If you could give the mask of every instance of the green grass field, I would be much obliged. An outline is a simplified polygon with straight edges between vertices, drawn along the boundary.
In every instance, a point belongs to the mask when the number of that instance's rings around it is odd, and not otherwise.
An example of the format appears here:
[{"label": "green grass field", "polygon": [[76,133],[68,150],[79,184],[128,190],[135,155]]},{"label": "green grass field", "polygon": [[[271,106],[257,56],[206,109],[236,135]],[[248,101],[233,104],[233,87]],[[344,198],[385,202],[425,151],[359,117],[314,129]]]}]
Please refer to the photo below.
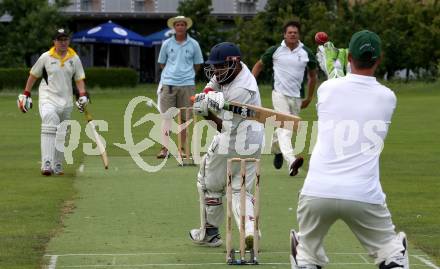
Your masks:
[{"label": "green grass field", "polygon": [[[40,148],[38,105],[29,114],[18,113],[15,104],[16,93],[2,93],[0,100],[0,114],[3,122],[0,158],[0,268],[37,268],[45,264],[49,268],[196,268],[226,268],[224,248],[209,249],[192,245],[188,238],[188,231],[198,225],[198,199],[195,185],[196,167],[178,167],[175,159],[170,159],[162,170],[156,173],[148,173],[140,169],[125,151],[112,144],[124,142],[124,112],[129,100],[138,95],[155,96],[155,85],[144,85],[135,89],[91,90],[93,99],[90,109],[96,119],[107,120],[110,131],[101,134],[106,138],[111,168],[105,172],[98,156],[83,156],[81,148],[74,152],[74,165],[67,166],[67,174],[62,177],[44,177],[39,175],[39,160]],[[414,268],[437,268],[440,261],[440,199],[438,195],[440,170],[438,163],[440,151],[437,140],[440,128],[439,117],[436,106],[440,100],[439,84],[392,84],[398,98],[398,103],[381,161],[382,184],[387,194],[387,202],[398,230],[403,230],[409,235],[411,263]],[[302,184],[307,170],[307,163],[297,178],[289,178],[285,169],[273,170],[271,156],[264,156],[262,163],[262,251],[261,256],[262,268],[288,268],[288,229],[297,227],[295,212],[298,191]],[[330,232],[325,244],[332,264],[327,268],[376,268],[344,224],[338,223]],[[146,162],[156,163],[155,155],[159,149],[157,145],[141,153]],[[144,139],[151,125],[133,128],[136,143]],[[313,106],[302,112],[303,120],[315,120],[315,111]],[[262,86],[263,104],[270,106],[270,89]],[[133,117],[133,124],[148,111],[139,106]],[[309,158],[309,139],[307,139],[304,157]],[[82,115],[74,111],[73,118],[83,122]],[[83,132],[81,136],[82,142],[89,142]]]}]

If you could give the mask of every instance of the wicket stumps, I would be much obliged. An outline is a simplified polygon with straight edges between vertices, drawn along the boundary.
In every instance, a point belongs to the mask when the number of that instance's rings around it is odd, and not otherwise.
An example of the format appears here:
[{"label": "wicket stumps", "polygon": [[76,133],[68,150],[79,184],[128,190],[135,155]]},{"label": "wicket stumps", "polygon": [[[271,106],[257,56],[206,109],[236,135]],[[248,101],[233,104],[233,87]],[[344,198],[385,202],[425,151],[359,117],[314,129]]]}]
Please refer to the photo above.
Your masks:
[{"label": "wicket stumps", "polygon": [[[226,232],[226,262],[230,265],[258,265],[259,239],[259,233],[260,189],[260,160],[253,158],[232,158],[227,161],[227,178],[226,187],[227,209]],[[256,173],[254,193],[254,226],[253,245],[253,249],[246,251],[245,236],[246,204],[246,162],[254,162],[256,166]],[[240,192],[240,220],[239,231],[240,249],[239,251],[235,251],[232,246],[232,220],[233,216],[232,209],[232,166],[234,162],[240,163],[240,173],[241,177]],[[246,259],[246,253],[249,253],[250,257],[247,261]],[[239,259],[234,258],[236,253],[240,255]]]},{"label": "wicket stumps", "polygon": [[[183,107],[179,108],[179,112],[177,116],[178,126],[177,143],[179,155],[182,161],[181,166],[191,166],[195,165],[193,159],[191,155],[190,141],[191,139],[189,135],[189,131],[191,124],[194,128],[196,121],[196,116],[194,112],[192,107]],[[189,123],[183,130],[181,126],[183,122],[182,115],[186,115],[185,116],[186,123],[192,119],[192,123]],[[186,139],[185,140],[185,147],[183,152],[182,138],[182,134],[184,134]]]}]

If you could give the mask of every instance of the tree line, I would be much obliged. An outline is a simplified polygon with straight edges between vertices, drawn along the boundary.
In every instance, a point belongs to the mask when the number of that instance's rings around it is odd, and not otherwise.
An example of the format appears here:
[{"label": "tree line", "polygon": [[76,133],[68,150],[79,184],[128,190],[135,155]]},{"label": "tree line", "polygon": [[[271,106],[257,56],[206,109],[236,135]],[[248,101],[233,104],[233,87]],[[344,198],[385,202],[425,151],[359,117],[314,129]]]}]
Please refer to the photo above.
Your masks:
[{"label": "tree line", "polygon": [[368,29],[379,34],[382,40],[384,56],[383,63],[378,71],[380,75],[387,74],[388,78],[392,77],[395,71],[404,69],[424,74],[424,78],[435,79],[438,75],[440,64],[440,7],[437,0],[368,0],[358,1],[326,0],[268,0],[264,10],[251,19],[236,18],[232,26],[223,25],[210,15],[211,10],[211,0],[187,0],[180,3],[178,11],[194,20],[192,34],[199,40],[204,51],[209,51],[210,47],[219,41],[232,41],[239,45],[244,55],[244,61],[251,66],[257,61],[266,48],[280,43],[283,39],[282,30],[282,25],[289,20],[297,20],[301,22],[302,28],[301,41],[312,50],[316,50],[314,39],[315,32],[325,31],[337,47],[348,47],[349,39],[354,32],[364,29]]},{"label": "tree line", "polygon": [[[282,25],[289,20],[299,20],[302,25],[301,41],[315,51],[314,34],[319,31],[325,31],[337,47],[347,47],[351,34],[362,29],[369,29],[379,34],[383,43],[384,59],[378,74],[391,76],[398,70],[406,69],[417,73],[424,72],[426,77],[434,78],[438,76],[440,65],[440,7],[437,0],[307,0],[268,0],[265,9],[250,19],[236,17],[232,23],[218,21],[212,14],[212,0],[186,0],[179,2],[178,12],[193,19],[194,25],[190,30],[191,35],[198,40],[204,52],[208,52],[213,45],[221,41],[229,41],[237,43],[242,50],[244,61],[251,66],[257,61],[266,48],[280,43],[283,38]],[[62,25],[67,23],[59,13],[59,9],[68,5],[69,0],[1,0],[0,5],[0,16],[6,13],[15,19],[11,22],[0,22],[0,67],[20,67],[29,66],[31,55],[46,48],[53,32],[54,25]]]}]

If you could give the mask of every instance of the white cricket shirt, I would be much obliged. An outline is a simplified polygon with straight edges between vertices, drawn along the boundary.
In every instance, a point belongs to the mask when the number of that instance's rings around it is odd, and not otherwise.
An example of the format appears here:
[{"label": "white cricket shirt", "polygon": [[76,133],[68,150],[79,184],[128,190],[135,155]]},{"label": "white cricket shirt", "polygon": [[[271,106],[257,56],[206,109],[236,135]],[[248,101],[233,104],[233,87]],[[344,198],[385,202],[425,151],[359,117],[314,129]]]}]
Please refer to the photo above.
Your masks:
[{"label": "white cricket shirt", "polygon": [[314,70],[316,63],[314,56],[309,49],[305,47],[303,43],[299,42],[298,46],[292,50],[286,46],[284,39],[280,45],[281,46],[269,48],[262,56],[263,64],[268,64],[268,61],[272,61],[273,65],[274,85],[274,90],[288,97],[301,97],[301,90],[305,74],[306,67],[308,66]]},{"label": "white cricket shirt", "polygon": [[58,107],[64,108],[65,107],[69,107],[73,105],[72,98],[73,91],[72,88],[72,77],[76,82],[85,78],[85,74],[79,57],[73,49],[69,48],[64,58],[61,58],[56,52],[54,48],[51,48],[50,50],[42,54],[32,68],[30,74],[37,78],[43,77],[43,70],[45,69],[48,77],[47,82],[42,78],[39,88],[39,103],[50,103]]},{"label": "white cricket shirt", "polygon": [[[234,113],[232,119],[230,118],[231,112],[222,110],[222,111],[219,115],[226,124],[231,124],[227,126],[218,135],[220,140],[221,147],[227,148],[228,153],[234,155],[238,154],[244,157],[247,155],[254,155],[257,151],[258,155],[262,147],[264,134],[264,129],[262,124],[254,120],[248,120]],[[246,65],[241,61],[242,69],[232,82],[224,85],[218,84],[214,76],[206,86],[217,91],[223,92],[225,101],[233,101],[246,104],[261,106],[261,102],[259,90],[256,80]]]},{"label": "white cricket shirt", "polygon": [[321,84],[317,92],[318,132],[317,141],[312,153],[308,173],[301,194],[319,197],[351,200],[376,204],[384,204],[385,198],[379,179],[379,160],[380,154],[396,104],[396,98],[393,92],[381,84],[373,77],[350,74],[345,77],[329,80]]}]

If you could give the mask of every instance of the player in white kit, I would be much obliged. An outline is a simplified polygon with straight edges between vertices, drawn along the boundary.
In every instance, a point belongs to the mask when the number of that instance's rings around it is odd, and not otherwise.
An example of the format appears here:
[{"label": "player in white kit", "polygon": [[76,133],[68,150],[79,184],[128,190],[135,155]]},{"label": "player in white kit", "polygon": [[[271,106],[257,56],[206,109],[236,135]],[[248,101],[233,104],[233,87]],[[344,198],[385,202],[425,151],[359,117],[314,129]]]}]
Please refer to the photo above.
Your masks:
[{"label": "player in white kit", "polygon": [[[260,94],[255,78],[245,64],[240,61],[241,55],[239,48],[234,43],[224,42],[213,46],[205,70],[207,76],[210,81],[205,88],[204,93],[196,95],[194,106],[197,113],[214,122],[218,131],[202,160],[197,178],[197,187],[200,195],[201,211],[201,228],[190,230],[190,238],[195,243],[215,247],[220,246],[222,242],[219,232],[219,227],[223,221],[224,217],[222,198],[225,194],[227,162],[228,158],[260,158],[264,132],[262,124],[252,120],[247,120],[238,115],[222,110],[225,101],[234,101],[246,104],[261,106]],[[247,163],[246,172],[246,186],[247,190],[246,207],[246,225],[245,232],[247,249],[253,248],[254,221],[252,197],[251,191],[255,180],[256,166],[252,163]],[[233,166],[232,170],[233,180],[232,178],[233,197],[232,204],[234,217],[238,226],[240,208],[239,203],[240,181],[240,168],[238,164]]]},{"label": "player in white kit", "polygon": [[50,50],[42,54],[32,68],[23,93],[18,96],[18,106],[21,111],[25,113],[32,107],[31,90],[34,84],[39,78],[43,77],[39,86],[39,110],[42,122],[41,127],[41,174],[48,176],[53,174],[60,175],[64,174],[63,165],[63,153],[55,149],[56,139],[64,141],[66,134],[57,129],[59,125],[63,120],[69,120],[73,104],[72,96],[73,92],[72,85],[73,78],[79,91],[79,97],[76,103],[81,113],[88,102],[88,96],[86,92],[84,83],[85,75],[80,59],[74,50],[69,47],[70,39],[68,33],[63,29],[58,29],[55,34],[53,39],[54,45]]},{"label": "player in white kit", "polygon": [[376,80],[374,73],[381,61],[381,42],[378,35],[367,30],[354,33],[350,41],[348,58],[352,72],[343,77],[331,79],[321,84],[318,90],[317,110],[318,114],[318,137],[310,161],[309,170],[299,197],[297,212],[299,232],[291,231],[291,253],[290,257],[292,269],[321,269],[329,262],[323,246],[324,238],[332,225],[338,220],[344,221],[376,263],[380,269],[409,269],[406,235],[402,232],[396,233],[380,182],[379,159],[396,104],[395,94]]}]

